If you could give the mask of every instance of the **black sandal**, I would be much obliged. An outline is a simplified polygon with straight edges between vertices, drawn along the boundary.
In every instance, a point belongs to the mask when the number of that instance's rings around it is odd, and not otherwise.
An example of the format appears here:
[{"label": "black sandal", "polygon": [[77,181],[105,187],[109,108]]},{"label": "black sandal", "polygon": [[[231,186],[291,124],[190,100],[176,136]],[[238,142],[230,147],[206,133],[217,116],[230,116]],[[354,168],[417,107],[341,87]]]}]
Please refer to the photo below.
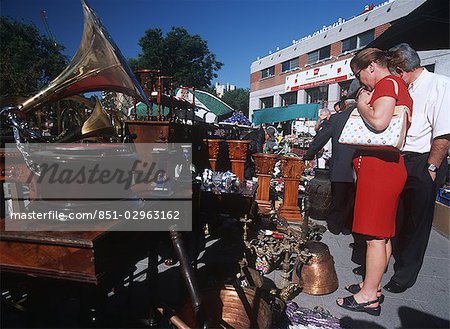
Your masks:
[{"label": "black sandal", "polygon": [[[353,294],[353,295],[358,293],[361,289],[360,285],[358,284],[353,284],[345,288],[346,290]],[[384,294],[381,294],[378,298],[380,304],[384,302],[385,297]],[[377,291],[377,292],[381,293],[381,289]]]},{"label": "black sandal", "polygon": [[381,312],[381,306],[378,306],[373,308],[365,307],[378,302],[380,302],[378,298],[375,300],[367,302],[361,303],[357,303],[357,302],[352,294],[351,296],[345,297],[343,299],[343,303],[339,304],[336,299],[336,304],[341,307],[351,311],[360,312],[365,312],[371,315],[375,316],[379,316]]}]

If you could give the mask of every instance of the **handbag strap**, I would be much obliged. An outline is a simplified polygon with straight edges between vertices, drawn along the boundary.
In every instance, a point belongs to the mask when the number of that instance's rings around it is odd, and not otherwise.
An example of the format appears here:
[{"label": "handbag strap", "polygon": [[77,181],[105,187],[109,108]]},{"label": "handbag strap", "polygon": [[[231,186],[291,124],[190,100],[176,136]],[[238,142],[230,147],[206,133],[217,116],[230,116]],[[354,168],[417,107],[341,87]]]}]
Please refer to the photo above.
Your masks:
[{"label": "handbag strap", "polygon": [[[406,112],[408,122],[411,123],[411,110],[405,105],[397,105],[394,110],[394,114],[398,114],[398,113],[403,111]],[[398,85],[397,81],[391,78],[385,78],[392,81],[394,85],[394,92],[397,97],[398,97]],[[352,111],[350,115],[350,117],[361,117],[361,116],[356,106]]]},{"label": "handbag strap", "polygon": [[[405,111],[407,115],[407,119],[410,124],[411,122],[411,110],[406,105],[402,105],[400,106],[395,106],[395,112],[398,112]],[[388,80],[392,81],[394,85],[394,92],[397,97],[398,97],[398,84],[396,80],[392,78],[385,78]]]},{"label": "handbag strap", "polygon": [[394,92],[397,97],[398,97],[398,85],[397,81],[391,78],[385,78],[388,80],[392,81],[394,85]]}]

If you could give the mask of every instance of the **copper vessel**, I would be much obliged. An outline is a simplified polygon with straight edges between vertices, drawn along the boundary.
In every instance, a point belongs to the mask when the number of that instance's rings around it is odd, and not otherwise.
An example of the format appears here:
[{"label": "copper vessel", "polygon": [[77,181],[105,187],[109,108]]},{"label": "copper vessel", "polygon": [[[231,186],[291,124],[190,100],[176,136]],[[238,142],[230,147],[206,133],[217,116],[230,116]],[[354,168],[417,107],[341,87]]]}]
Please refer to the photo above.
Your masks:
[{"label": "copper vessel", "polygon": [[231,170],[239,179],[242,183],[244,180],[244,167],[248,152],[248,148],[251,141],[247,140],[227,140],[229,151],[229,156],[231,163]]},{"label": "copper vessel", "polygon": [[[269,305],[262,299],[261,295],[255,289],[237,287],[238,291],[232,286],[226,286],[221,289],[209,290],[202,294],[202,303],[205,309],[206,316],[208,319],[208,327],[215,328],[271,328],[272,316]],[[198,328],[194,318],[194,312],[191,303],[187,303],[180,309],[176,312],[179,318],[191,328]]]},{"label": "copper vessel", "polygon": [[311,255],[305,262],[298,260],[294,268],[293,282],[298,284],[302,287],[302,291],[311,295],[324,295],[334,292],[338,287],[338,281],[334,265],[334,260],[330,253],[327,245],[321,242],[315,241],[310,241],[306,243],[306,247]]},{"label": "copper vessel", "polygon": [[270,180],[271,180],[275,164],[277,160],[277,156],[275,155],[258,153],[253,155],[254,163],[255,161],[256,172],[258,180],[258,185],[256,197],[256,201],[258,205],[258,209],[259,213],[264,214],[268,214],[271,210],[271,203],[269,199],[270,185]]}]

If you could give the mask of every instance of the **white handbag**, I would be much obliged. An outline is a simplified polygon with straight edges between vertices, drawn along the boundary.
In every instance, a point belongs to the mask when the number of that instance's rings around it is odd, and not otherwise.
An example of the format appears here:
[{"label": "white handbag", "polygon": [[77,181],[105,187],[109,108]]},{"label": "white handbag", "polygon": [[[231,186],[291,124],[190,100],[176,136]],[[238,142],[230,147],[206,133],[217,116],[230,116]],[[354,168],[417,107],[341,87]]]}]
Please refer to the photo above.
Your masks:
[{"label": "white handbag", "polygon": [[[340,143],[349,145],[357,148],[372,149],[396,149],[401,150],[405,142],[406,134],[408,126],[411,121],[411,111],[407,106],[401,105],[403,106],[395,106],[394,112],[389,125],[386,129],[381,132],[376,131],[367,124],[361,116],[356,107],[352,112],[347,121],[339,138]],[[398,95],[398,86],[396,81],[390,78],[394,82],[395,92]]]}]

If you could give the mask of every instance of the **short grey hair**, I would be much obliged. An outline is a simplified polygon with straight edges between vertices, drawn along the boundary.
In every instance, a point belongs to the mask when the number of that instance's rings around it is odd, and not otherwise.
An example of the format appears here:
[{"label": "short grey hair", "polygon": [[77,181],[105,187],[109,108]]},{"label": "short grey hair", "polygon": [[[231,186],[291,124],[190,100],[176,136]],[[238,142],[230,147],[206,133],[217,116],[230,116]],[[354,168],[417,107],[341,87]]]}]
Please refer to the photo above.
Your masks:
[{"label": "short grey hair", "polygon": [[327,115],[331,115],[331,111],[327,108],[322,108],[319,113],[320,115],[322,114]]},{"label": "short grey hair", "polygon": [[401,43],[389,49],[389,69],[394,72],[397,67],[400,68],[406,72],[410,72],[416,70],[414,69],[420,68],[420,58],[418,54],[409,44],[405,43]]}]

